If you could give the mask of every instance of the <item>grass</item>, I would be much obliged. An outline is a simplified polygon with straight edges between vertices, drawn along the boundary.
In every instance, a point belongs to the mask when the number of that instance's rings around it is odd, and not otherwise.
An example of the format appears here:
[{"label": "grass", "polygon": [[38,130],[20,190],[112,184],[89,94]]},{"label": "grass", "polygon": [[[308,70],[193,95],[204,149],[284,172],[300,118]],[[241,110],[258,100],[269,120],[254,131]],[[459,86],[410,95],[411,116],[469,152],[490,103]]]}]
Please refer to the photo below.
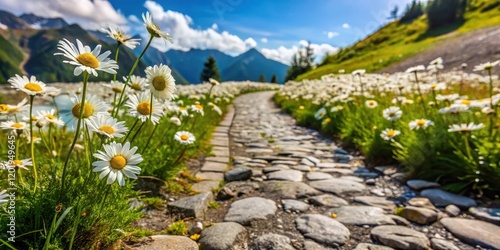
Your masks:
[{"label": "grass", "polygon": [[471,1],[467,12],[465,13],[463,22],[458,22],[450,26],[434,30],[428,31],[427,19],[425,15],[411,23],[407,24],[401,24],[395,21],[388,24],[366,38],[349,47],[342,50],[337,54],[327,57],[322,65],[313,70],[300,75],[296,80],[311,79],[317,79],[324,75],[332,73],[337,73],[341,68],[347,72],[351,72],[357,69],[365,69],[369,72],[377,71],[398,62],[403,61],[419,53],[432,48],[439,42],[443,41],[452,36],[456,36],[482,28],[498,25],[500,24],[500,0],[478,0]]}]

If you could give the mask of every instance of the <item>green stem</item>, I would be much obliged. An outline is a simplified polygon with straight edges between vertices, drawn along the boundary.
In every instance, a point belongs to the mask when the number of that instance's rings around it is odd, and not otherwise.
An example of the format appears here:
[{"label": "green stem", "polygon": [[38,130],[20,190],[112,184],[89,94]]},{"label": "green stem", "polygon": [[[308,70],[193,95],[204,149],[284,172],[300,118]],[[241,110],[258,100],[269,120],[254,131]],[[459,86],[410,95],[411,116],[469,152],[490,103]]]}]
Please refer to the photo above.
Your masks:
[{"label": "green stem", "polygon": [[489,135],[490,138],[492,138],[493,128],[494,122],[493,115],[497,116],[496,115],[496,107],[493,106],[493,87],[492,74],[492,70],[490,69],[488,70],[489,78],[489,91],[490,103],[490,107],[492,110],[493,108],[495,112],[491,115],[490,116]]},{"label": "green stem", "polygon": [[34,175],[34,191],[32,192],[36,193],[37,184],[38,180],[38,176],[36,166],[35,156],[34,147],[34,142],[33,125],[33,121],[32,117],[33,111],[33,105],[34,97],[36,96],[30,96],[30,112],[29,116],[30,124],[30,133],[31,141],[30,139],[31,149],[31,157]]},{"label": "green stem", "polygon": [[142,151],[141,154],[145,154],[144,153],[146,149],[149,145],[153,136],[155,132],[158,127],[158,124],[156,124],[152,132],[149,137],[147,142]]},{"label": "green stem", "polygon": [[52,96],[53,103],[56,110],[56,114],[59,114],[59,109],[54,96]]},{"label": "green stem", "polygon": [[150,107],[149,112],[150,112],[149,116],[149,120],[153,123],[152,119],[153,107],[153,93],[151,93],[150,96]]},{"label": "green stem", "polygon": [[471,152],[469,143],[468,138],[469,132],[467,132],[463,134],[463,139],[465,144],[466,150],[467,155],[469,159],[470,160],[472,161],[473,160]]},{"label": "green stem", "polygon": [[133,125],[130,129],[125,137],[122,142],[126,142],[127,138],[128,138],[132,131],[135,127],[137,124],[139,120],[139,118],[137,118]]},{"label": "green stem", "polygon": [[[118,63],[118,59],[120,48],[121,43],[118,43],[117,45],[115,57],[115,62]],[[117,73],[113,75],[113,80],[116,81],[117,75]]]},{"label": "green stem", "polygon": [[421,91],[418,78],[416,70],[414,73],[416,81],[418,93],[419,93],[420,100],[424,110],[424,113],[427,117],[427,111],[424,99],[422,94]]},{"label": "green stem", "polygon": [[61,199],[63,198],[63,194],[65,190],[65,180],[67,172],[67,168],[71,154],[74,148],[79,136],[84,111],[86,94],[87,88],[87,84],[89,76],[89,75],[85,70],[83,77],[83,89],[82,96],[80,104],[80,111],[74,138],[70,147],[64,163],[64,164],[61,183],[60,198]]},{"label": "green stem", "polygon": [[138,129],[136,131],[130,142],[132,143],[135,139],[136,137],[139,133],[146,122],[142,122]]}]

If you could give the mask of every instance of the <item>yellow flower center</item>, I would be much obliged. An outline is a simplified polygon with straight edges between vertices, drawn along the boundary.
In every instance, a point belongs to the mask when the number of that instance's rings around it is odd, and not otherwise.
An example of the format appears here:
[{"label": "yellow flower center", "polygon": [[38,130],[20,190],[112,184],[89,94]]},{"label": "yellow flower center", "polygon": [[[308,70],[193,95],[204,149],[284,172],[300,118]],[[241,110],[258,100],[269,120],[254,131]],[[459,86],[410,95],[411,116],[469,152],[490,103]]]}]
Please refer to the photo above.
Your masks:
[{"label": "yellow flower center", "polygon": [[203,106],[199,104],[194,104],[194,107],[199,110],[203,110]]},{"label": "yellow flower center", "polygon": [[151,111],[150,103],[148,102],[142,102],[137,105],[137,110],[140,114],[145,115],[150,115]]},{"label": "yellow flower center", "polygon": [[117,87],[113,87],[115,88],[112,88],[112,91],[116,93],[122,93],[122,89]]},{"label": "yellow flower center", "polygon": [[324,120],[324,123],[327,124],[331,122],[331,120],[332,119],[328,118]]},{"label": "yellow flower center", "polygon": [[24,164],[22,161],[18,160],[14,160],[13,162],[14,166],[23,166]]},{"label": "yellow flower center", "polygon": [[42,91],[42,89],[40,85],[35,83],[31,83],[31,82],[24,85],[24,87],[25,89],[38,93]]},{"label": "yellow flower center", "polygon": [[471,101],[469,100],[463,100],[462,99],[461,104],[467,105],[470,105]]},{"label": "yellow flower center", "polygon": [[147,26],[147,30],[152,36],[156,37],[160,37],[160,34],[157,32],[161,30],[160,29],[155,23],[151,22],[151,26]]},{"label": "yellow flower center", "polygon": [[[83,113],[82,118],[89,118],[94,112],[93,106],[86,102],[84,105]],[[79,118],[80,116],[81,103],[78,103],[74,105],[71,111],[74,117]]]},{"label": "yellow flower center", "polygon": [[180,111],[185,110],[185,107],[181,107],[183,106],[179,107],[179,110],[182,110]]},{"label": "yellow flower center", "polygon": [[437,88],[437,84],[433,84],[429,87],[432,89],[433,89]]},{"label": "yellow flower center", "polygon": [[93,54],[89,53],[83,53],[76,57],[77,61],[83,65],[92,68],[98,68],[99,66],[100,65],[98,60]]},{"label": "yellow flower center", "polygon": [[19,129],[23,127],[23,124],[19,123],[15,123],[11,125],[12,128]]},{"label": "yellow flower center", "polygon": [[396,131],[394,130],[391,130],[387,131],[387,136],[390,137],[394,137],[396,135]]},{"label": "yellow flower center", "polygon": [[369,105],[371,106],[375,105],[375,102],[373,101],[369,101]]},{"label": "yellow flower center", "polygon": [[110,167],[116,170],[120,170],[122,169],[126,166],[127,162],[127,161],[125,157],[121,155],[116,155],[118,156],[114,156],[110,161]]},{"label": "yellow flower center", "polygon": [[166,87],[166,81],[164,77],[162,76],[156,76],[152,81],[152,83],[154,87],[156,90],[161,91],[165,89]]},{"label": "yellow flower center", "polygon": [[38,121],[37,117],[33,115],[32,117],[31,115],[31,120],[35,122]]},{"label": "yellow flower center", "polygon": [[189,139],[189,136],[185,134],[183,134],[180,136],[181,140],[186,141]]},{"label": "yellow flower center", "polygon": [[389,117],[393,117],[396,116],[396,113],[392,112],[388,114]]},{"label": "yellow flower center", "polygon": [[423,120],[417,120],[416,125],[419,126],[423,126],[427,123]]},{"label": "yellow flower center", "polygon": [[[47,114],[45,117],[50,120],[54,120],[55,118],[55,116],[50,114]],[[35,119],[37,118],[35,117],[34,117]],[[33,120],[33,117],[32,118]]]},{"label": "yellow flower center", "polygon": [[132,83],[131,82],[130,87],[135,90],[140,91],[142,90],[141,85],[140,85],[136,83]]},{"label": "yellow flower center", "polygon": [[9,109],[7,104],[0,104],[0,112],[8,112]]},{"label": "yellow flower center", "polygon": [[102,131],[103,132],[111,135],[114,134],[115,131],[113,127],[112,126],[104,125],[100,127],[99,130],[100,131]]}]

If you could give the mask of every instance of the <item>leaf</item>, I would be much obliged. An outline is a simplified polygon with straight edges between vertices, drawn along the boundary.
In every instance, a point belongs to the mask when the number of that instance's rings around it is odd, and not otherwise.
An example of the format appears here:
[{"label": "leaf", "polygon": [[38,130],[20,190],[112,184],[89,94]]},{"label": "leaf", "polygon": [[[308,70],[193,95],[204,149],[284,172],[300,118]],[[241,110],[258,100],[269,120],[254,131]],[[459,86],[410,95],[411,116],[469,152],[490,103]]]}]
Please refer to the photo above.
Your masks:
[{"label": "leaf", "polygon": [[68,207],[62,214],[57,221],[55,227],[54,226],[54,231],[57,230],[57,229],[62,222],[64,218],[65,218],[72,208],[73,207]]}]

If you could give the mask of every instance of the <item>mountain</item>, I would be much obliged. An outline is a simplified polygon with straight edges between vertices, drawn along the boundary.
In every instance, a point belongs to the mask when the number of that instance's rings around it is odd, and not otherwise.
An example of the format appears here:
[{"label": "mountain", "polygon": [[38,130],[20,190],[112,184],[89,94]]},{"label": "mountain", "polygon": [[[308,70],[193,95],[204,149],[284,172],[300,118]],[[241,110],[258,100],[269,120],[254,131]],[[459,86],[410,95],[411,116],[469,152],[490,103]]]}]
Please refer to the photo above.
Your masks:
[{"label": "mountain", "polygon": [[33,27],[35,27],[38,29],[53,29],[60,28],[68,26],[68,24],[64,19],[60,18],[50,18],[40,17],[33,14],[21,14],[20,18]]},{"label": "mountain", "polygon": [[16,74],[22,74],[20,67],[19,67],[24,57],[22,50],[17,46],[6,39],[2,36],[0,36],[0,63],[1,67],[0,72],[0,83],[6,82],[10,77]]},{"label": "mountain", "polygon": [[285,77],[288,66],[284,64],[266,58],[259,52],[253,48],[238,56],[233,59],[233,63],[228,66],[221,71],[221,76],[222,80],[227,81],[241,81],[245,80],[258,81],[261,74],[265,75],[266,80],[269,82],[273,74],[276,74],[278,82],[283,82]]},{"label": "mountain", "polygon": [[0,11],[0,23],[1,23],[11,29],[28,29],[32,27],[25,21],[21,18],[16,16],[11,13],[1,10]]}]

